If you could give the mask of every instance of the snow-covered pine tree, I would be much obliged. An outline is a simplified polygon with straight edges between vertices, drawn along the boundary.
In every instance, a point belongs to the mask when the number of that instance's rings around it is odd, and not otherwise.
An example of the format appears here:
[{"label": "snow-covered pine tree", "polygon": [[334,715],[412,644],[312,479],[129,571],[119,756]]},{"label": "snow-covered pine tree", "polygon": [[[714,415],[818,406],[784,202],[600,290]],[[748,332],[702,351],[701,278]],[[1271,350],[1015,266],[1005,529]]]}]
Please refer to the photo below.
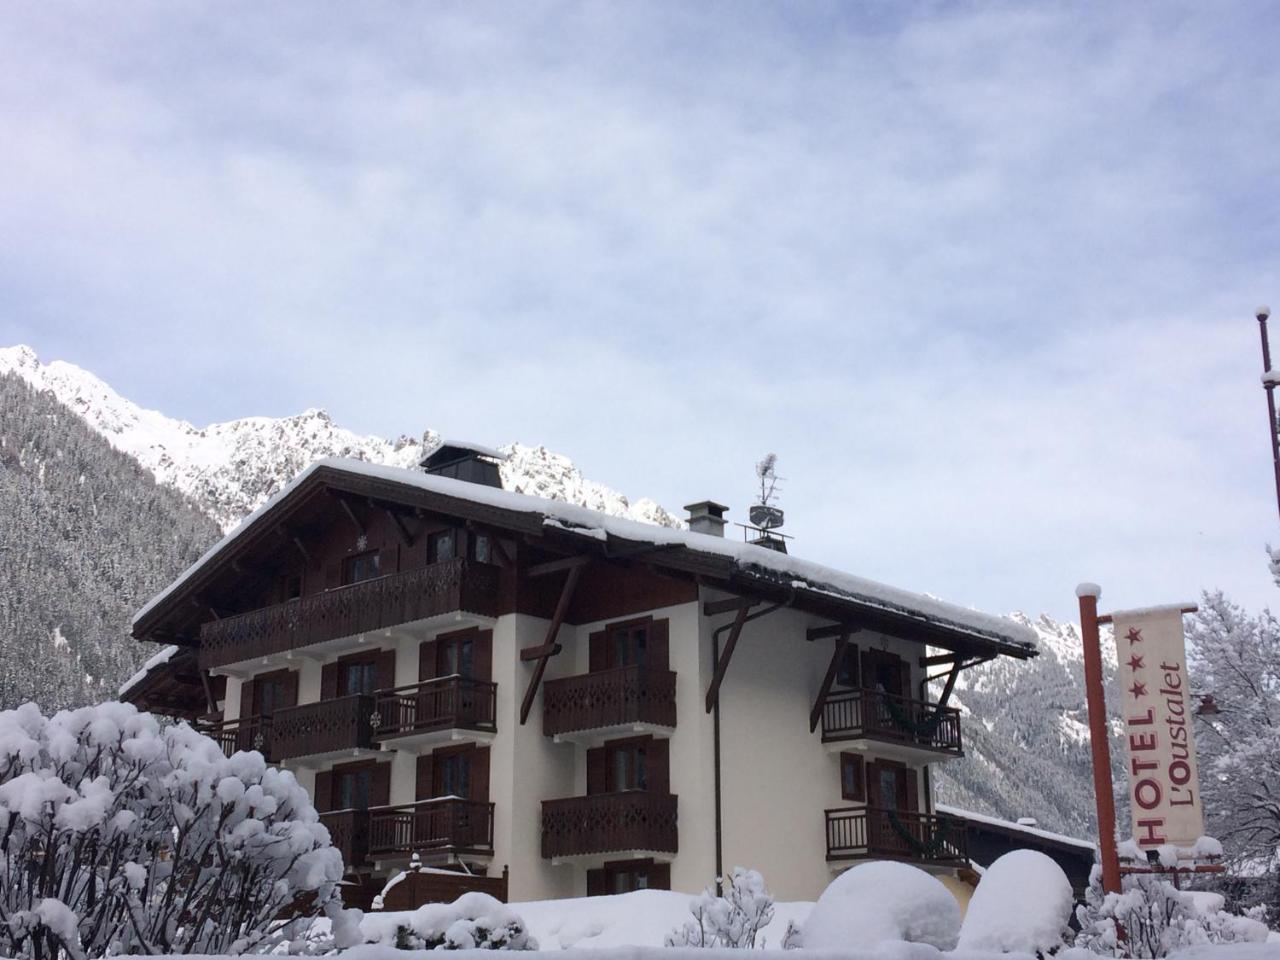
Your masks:
[{"label": "snow-covered pine tree", "polygon": [[1188,656],[1193,692],[1206,699],[1196,718],[1196,737],[1207,831],[1222,842],[1231,874],[1251,878],[1251,883],[1237,886],[1245,905],[1261,902],[1269,906],[1272,917],[1280,917],[1280,623],[1268,610],[1252,617],[1217,591],[1203,594],[1199,612],[1189,621]]}]

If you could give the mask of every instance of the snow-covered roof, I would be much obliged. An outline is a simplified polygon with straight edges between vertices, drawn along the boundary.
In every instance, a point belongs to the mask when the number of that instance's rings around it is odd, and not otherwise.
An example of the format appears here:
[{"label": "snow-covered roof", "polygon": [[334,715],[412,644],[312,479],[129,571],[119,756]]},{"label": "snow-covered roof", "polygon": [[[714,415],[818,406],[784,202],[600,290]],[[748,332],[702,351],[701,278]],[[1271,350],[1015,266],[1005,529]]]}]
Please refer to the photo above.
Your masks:
[{"label": "snow-covered roof", "polygon": [[181,649],[175,645],[168,645],[163,647],[155,654],[146,661],[142,667],[119,687],[118,694],[120,698],[126,697],[129,692],[143,681],[152,670],[166,663]]},{"label": "snow-covered roof", "polygon": [[1093,842],[1041,829],[1040,828],[970,811],[940,803],[934,806],[937,813],[959,818],[972,822],[989,825],[1002,831],[1019,833],[1062,844],[1079,848],[1082,852],[1092,853],[1096,848]]},{"label": "snow-covered roof", "polygon": [[450,449],[466,451],[499,461],[504,461],[508,459],[508,455],[498,449],[467,441],[452,440],[445,438],[423,459],[428,459],[443,450]]},{"label": "snow-covered roof", "polygon": [[730,561],[737,572],[751,577],[844,600],[1014,646],[1032,656],[1036,651],[1036,631],[1002,616],[985,613],[873,581],[774,550],[713,535],[642,523],[572,504],[402,468],[340,458],[318,460],[258,508],[136,613],[132,621],[136,625],[229,547],[255,527],[256,521],[320,471],[334,471],[354,477],[377,480],[523,515],[545,527],[557,528],[579,536],[604,541],[611,538],[663,547],[683,547],[701,554]]}]

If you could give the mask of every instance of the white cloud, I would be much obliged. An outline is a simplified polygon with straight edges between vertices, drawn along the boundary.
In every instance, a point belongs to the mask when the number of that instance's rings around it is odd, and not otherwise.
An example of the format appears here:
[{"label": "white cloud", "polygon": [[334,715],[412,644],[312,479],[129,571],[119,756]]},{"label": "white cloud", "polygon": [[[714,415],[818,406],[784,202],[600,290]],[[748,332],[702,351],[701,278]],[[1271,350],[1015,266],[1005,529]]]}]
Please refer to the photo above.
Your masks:
[{"label": "white cloud", "polygon": [[1069,610],[1076,580],[1101,579],[1116,602],[1148,603],[1218,585],[1251,604],[1271,598],[1260,546],[1275,531],[1251,307],[1275,288],[1277,75],[1268,47],[1275,15],[1265,6],[1094,9],[984,5],[976,8],[520,5],[421,10],[371,4],[353,7],[155,7],[131,20],[93,9],[26,8],[0,42],[0,337],[83,363],[139,401],[195,421],[324,405],[352,427],[391,434],[430,426],[487,440],[542,442],[573,455],[591,476],[674,505],[708,495],[746,505],[753,459],[778,447],[798,549],[826,560],[985,607]]}]

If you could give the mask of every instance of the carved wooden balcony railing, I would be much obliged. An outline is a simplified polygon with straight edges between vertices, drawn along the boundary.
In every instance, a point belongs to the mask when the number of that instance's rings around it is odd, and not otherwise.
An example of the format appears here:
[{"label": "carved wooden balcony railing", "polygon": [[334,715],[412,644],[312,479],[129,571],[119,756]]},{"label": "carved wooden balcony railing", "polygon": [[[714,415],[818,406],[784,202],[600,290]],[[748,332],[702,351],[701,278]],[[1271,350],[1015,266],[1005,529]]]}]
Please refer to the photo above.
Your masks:
[{"label": "carved wooden balcony railing", "polygon": [[378,691],[376,695],[376,735],[380,740],[443,729],[460,729],[495,732],[496,684],[455,675],[388,690]]},{"label": "carved wooden balcony railing", "polygon": [[963,821],[951,817],[867,807],[863,808],[833,809],[825,811],[827,855],[828,861],[867,859],[893,859],[928,864],[968,866],[966,827]]},{"label": "carved wooden balcony railing", "polygon": [[375,808],[370,811],[369,852],[373,856],[444,851],[492,854],[494,804],[449,797],[428,800],[409,805]]},{"label": "carved wooden balcony railing", "polygon": [[376,702],[372,695],[356,694],[278,710],[274,714],[272,720],[272,755],[277,761],[357,749],[374,749],[372,719]]},{"label": "carved wooden balcony railing", "polygon": [[930,751],[957,756],[963,755],[959,710],[953,708],[869,690],[855,690],[828,695],[822,706],[822,738],[824,742],[851,740],[866,738],[906,744]]},{"label": "carved wooden balcony railing", "polygon": [[195,724],[198,730],[216,741],[228,758],[238,751],[259,751],[269,763],[276,759],[272,751],[272,718],[265,716],[255,716],[248,718],[244,718],[214,722],[203,722]]},{"label": "carved wooden balcony railing", "polygon": [[542,801],[542,854],[544,858],[557,858],[635,850],[674,854],[678,852],[677,795],[630,791]]},{"label": "carved wooden balcony railing", "polygon": [[332,845],[341,852],[344,862],[349,870],[364,866],[368,857],[370,816],[369,811],[349,809],[320,814],[320,821],[330,832]]},{"label": "carved wooden balcony railing", "polygon": [[672,671],[651,669],[640,666],[628,666],[546,681],[544,685],[543,733],[548,736],[635,723],[647,723],[667,727],[676,726],[676,674]]},{"label": "carved wooden balcony railing", "polygon": [[201,624],[199,660],[202,667],[211,668],[457,611],[496,616],[499,570],[493,565],[455,559],[338,588],[288,602]]}]

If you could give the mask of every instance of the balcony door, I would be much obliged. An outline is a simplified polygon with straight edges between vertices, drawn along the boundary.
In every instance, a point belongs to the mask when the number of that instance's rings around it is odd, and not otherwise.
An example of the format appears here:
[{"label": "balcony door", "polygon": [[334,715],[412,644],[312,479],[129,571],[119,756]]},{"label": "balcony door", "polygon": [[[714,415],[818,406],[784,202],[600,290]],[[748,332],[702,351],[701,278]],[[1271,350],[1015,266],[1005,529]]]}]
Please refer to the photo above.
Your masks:
[{"label": "balcony door", "polygon": [[414,819],[414,842],[425,848],[437,846],[474,847],[487,845],[491,840],[488,836],[489,768],[490,748],[469,744],[456,747],[440,748],[417,759],[417,794],[419,802],[431,800],[443,801],[447,798],[458,798],[469,803],[440,802],[419,807]]},{"label": "balcony door", "polygon": [[589,638],[589,670],[593,672],[630,667],[644,667],[656,670],[667,670],[669,665],[669,621],[665,619],[657,620],[648,617],[611,624],[603,630],[591,634]]},{"label": "balcony door", "polygon": [[669,741],[646,736],[623,739],[607,742],[603,747],[587,750],[587,794],[596,794],[630,792],[635,791],[665,794],[670,793],[669,754]]},{"label": "balcony door", "polygon": [[868,841],[873,852],[906,853],[911,847],[905,834],[911,835],[915,829],[914,815],[918,813],[918,774],[916,770],[896,761],[876,760],[866,764],[866,793],[868,809]]},{"label": "balcony door", "polygon": [[256,716],[270,717],[278,710],[296,705],[298,685],[298,674],[294,671],[275,671],[255,677],[241,687],[242,694],[240,717],[245,718]]}]

